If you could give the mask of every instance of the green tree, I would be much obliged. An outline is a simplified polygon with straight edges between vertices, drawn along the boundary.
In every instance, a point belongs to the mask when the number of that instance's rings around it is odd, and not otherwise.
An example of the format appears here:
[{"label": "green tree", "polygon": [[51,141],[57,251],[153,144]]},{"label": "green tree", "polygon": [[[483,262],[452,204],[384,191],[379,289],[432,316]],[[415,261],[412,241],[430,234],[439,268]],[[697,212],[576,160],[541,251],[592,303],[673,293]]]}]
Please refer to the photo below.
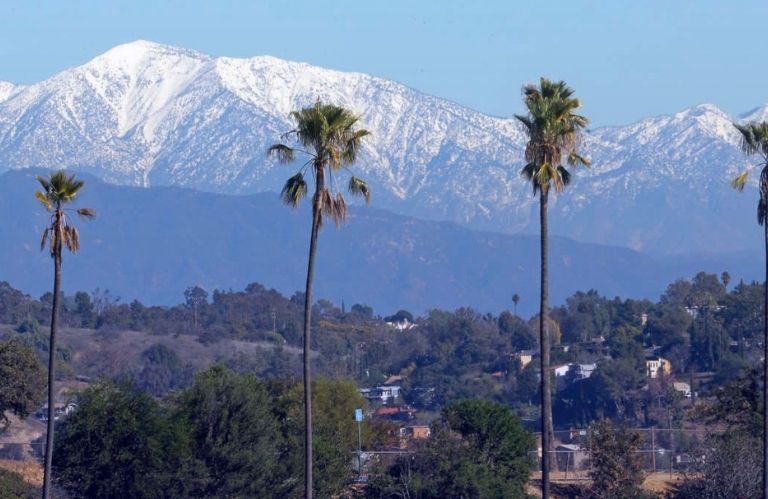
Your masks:
[{"label": "green tree", "polygon": [[642,469],[641,455],[636,451],[640,448],[641,436],[624,425],[616,427],[608,420],[602,420],[591,425],[589,429],[589,445],[592,468],[590,475],[592,482],[591,493],[593,497],[601,499],[636,499],[654,497],[642,490],[641,486],[644,480]]},{"label": "green tree", "polygon": [[8,420],[4,412],[9,411],[20,417],[26,417],[36,409],[43,402],[45,390],[45,374],[35,352],[29,347],[15,341],[0,343],[0,430],[7,428]]},{"label": "green tree", "polygon": [[221,366],[216,366],[198,374],[193,385],[179,397],[179,408],[174,418],[179,418],[190,433],[193,458],[202,465],[204,471],[188,494],[194,497],[257,497],[282,496],[287,478],[278,473],[280,460],[285,452],[280,437],[279,424],[272,411],[272,399],[264,384],[251,375],[237,375]]},{"label": "green tree", "polygon": [[[318,102],[314,105],[291,113],[291,118],[296,122],[296,128],[283,135],[283,139],[295,139],[299,147],[295,148],[282,143],[272,145],[267,153],[276,155],[281,162],[292,162],[297,151],[309,156],[308,160],[298,172],[286,182],[281,194],[284,203],[297,207],[308,189],[304,176],[309,168],[315,180],[315,190],[312,202],[312,221],[304,305],[304,339],[303,343],[305,421],[305,497],[311,499],[313,490],[312,461],[311,335],[312,288],[318,236],[324,217],[328,217],[338,224],[345,220],[347,213],[347,206],[343,195],[340,191],[332,192],[337,186],[334,177],[334,173],[355,161],[363,139],[369,132],[363,129],[356,129],[358,117],[348,110],[338,106]],[[353,175],[348,182],[348,189],[351,194],[364,196],[367,203],[371,199],[368,184]]]},{"label": "green tree", "polygon": [[[321,378],[314,381],[312,393],[316,416],[313,443],[315,476],[314,493],[319,497],[334,497],[342,491],[351,477],[351,464],[352,452],[357,449],[357,428],[353,416],[356,408],[365,408],[365,402],[359,393],[355,384],[347,380],[332,380]],[[300,440],[304,430],[301,417],[302,407],[302,386],[292,385],[278,392],[279,419],[285,421],[284,431],[289,448],[300,448]],[[286,476],[295,476],[292,469],[301,469],[297,462],[286,471]],[[299,456],[293,456],[294,463]]]},{"label": "green tree", "polygon": [[[758,123],[754,122],[743,125],[733,123],[741,135],[741,147],[745,154],[750,155],[756,154],[760,157],[758,166],[761,170],[758,184],[759,188],[759,198],[757,210],[757,218],[758,224],[763,226],[764,234],[765,280],[764,284],[763,337],[764,358],[763,389],[764,400],[768,400],[768,122]],[[768,464],[768,402],[764,409],[763,420],[763,462]],[[743,190],[747,181],[749,170],[745,170],[733,180],[732,185],[739,190]],[[763,466],[763,496],[768,498],[768,466]]]},{"label": "green tree", "polygon": [[[579,100],[573,97],[573,90],[562,81],[556,82],[541,78],[539,86],[529,84],[523,88],[524,102],[528,112],[527,116],[515,115],[522,124],[529,138],[525,151],[526,164],[521,173],[532,183],[534,195],[539,194],[540,208],[541,271],[539,324],[541,373],[548,373],[550,361],[550,339],[548,329],[548,202],[550,189],[560,193],[569,182],[572,174],[563,166],[563,160],[569,165],[589,165],[589,161],[578,154],[578,141],[581,130],[586,127],[588,120],[575,112],[580,106]],[[550,376],[541,376],[541,406],[543,456],[542,465],[543,497],[547,499],[550,493],[549,475],[550,467],[550,456],[554,439],[553,432],[551,397],[552,390]]]},{"label": "green tree", "polygon": [[186,306],[193,311],[193,325],[196,330],[198,327],[199,309],[208,304],[208,293],[202,288],[198,286],[191,286],[186,289],[184,293],[185,301]]},{"label": "green tree", "polygon": [[[65,247],[73,253],[78,251],[80,247],[79,233],[71,221],[65,206],[75,200],[84,184],[82,180],[77,180],[74,175],[67,176],[64,171],[57,171],[46,178],[38,176],[37,179],[43,191],[36,191],[35,196],[51,215],[50,224],[44,230],[41,241],[41,250],[48,244],[50,253],[54,261],[54,278],[52,311],[50,331],[48,373],[48,417],[46,438],[43,495],[44,499],[50,498],[51,468],[53,453],[55,399],[54,376],[55,345],[61,296],[61,273],[63,248]],[[93,218],[95,214],[91,208],[80,208],[75,211],[79,216],[85,219]]]},{"label": "green tree", "polygon": [[417,449],[415,454],[402,457],[381,474],[374,478],[368,491],[370,497],[388,498],[419,497],[425,499],[454,497],[524,498],[529,475],[529,453],[533,451],[535,442],[533,436],[524,430],[518,418],[506,407],[489,401],[473,400],[459,400],[451,403],[443,409],[441,418],[433,424],[431,437],[427,443]]},{"label": "green tree", "polygon": [[747,497],[760,497],[762,492],[761,476],[763,465],[761,452],[750,452],[760,445],[760,436],[762,425],[762,407],[759,370],[755,369],[747,374],[728,383],[714,390],[714,402],[710,399],[697,409],[696,415],[707,425],[725,425],[728,430],[720,434],[710,434],[693,454],[697,457],[693,464],[693,472],[680,485],[674,497],[678,499]]},{"label": "green tree", "polygon": [[176,423],[171,420],[155,400],[127,385],[117,386],[110,383],[101,383],[88,388],[78,396],[78,410],[65,418],[57,429],[55,471],[56,481],[74,497],[130,498],[187,497],[184,490],[197,474],[182,478],[182,471],[187,465],[183,450],[187,445],[181,431],[174,431]]}]

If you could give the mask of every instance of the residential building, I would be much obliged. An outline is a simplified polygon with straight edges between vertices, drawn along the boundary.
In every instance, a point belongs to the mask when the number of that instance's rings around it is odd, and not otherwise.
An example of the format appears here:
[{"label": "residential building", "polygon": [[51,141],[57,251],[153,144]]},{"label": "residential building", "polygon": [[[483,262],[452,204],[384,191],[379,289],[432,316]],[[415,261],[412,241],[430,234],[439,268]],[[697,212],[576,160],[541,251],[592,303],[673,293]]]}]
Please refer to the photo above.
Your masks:
[{"label": "residential building", "polygon": [[648,377],[654,379],[658,377],[660,372],[666,375],[670,375],[672,371],[672,367],[670,362],[668,360],[661,357],[650,359],[646,359],[646,371]]}]

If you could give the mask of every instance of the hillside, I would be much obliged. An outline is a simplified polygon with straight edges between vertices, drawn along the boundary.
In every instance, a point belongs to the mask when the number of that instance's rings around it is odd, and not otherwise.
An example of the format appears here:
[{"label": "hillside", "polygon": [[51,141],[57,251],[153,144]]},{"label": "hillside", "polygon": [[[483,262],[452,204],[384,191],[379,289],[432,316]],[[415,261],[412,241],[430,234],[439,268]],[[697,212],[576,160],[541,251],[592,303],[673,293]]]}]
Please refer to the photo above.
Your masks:
[{"label": "hillside", "polygon": [[[108,288],[125,303],[137,298],[146,303],[178,303],[188,285],[199,285],[207,289],[241,289],[250,282],[260,282],[289,296],[304,286],[309,219],[308,208],[292,211],[281,204],[276,193],[232,196],[168,187],[146,188],[116,186],[85,176],[87,183],[78,205],[96,208],[98,216],[94,222],[78,221],[83,247],[77,255],[65,255],[63,288],[68,292]],[[423,221],[373,208],[353,207],[349,223],[338,231],[332,224],[322,229],[315,293],[336,303],[367,303],[384,315],[404,307],[418,314],[429,308],[471,306],[486,311],[498,311],[510,307],[512,293],[521,294],[520,312],[526,316],[535,312],[538,281],[538,236],[512,235],[470,230],[452,223]],[[688,255],[682,257],[659,259],[625,248],[580,243],[561,237],[551,238],[552,304],[558,304],[576,290],[595,288],[609,296],[658,298],[667,283],[677,277],[688,277],[700,270],[719,272],[727,269],[734,278],[757,279],[758,257],[747,254],[720,257]],[[0,261],[13,263],[0,267],[0,278],[38,296],[49,290],[52,274],[51,258],[39,249],[39,237],[48,217],[31,194],[38,188],[33,171],[25,170],[0,174],[0,212],[14,214],[0,225]]]}]

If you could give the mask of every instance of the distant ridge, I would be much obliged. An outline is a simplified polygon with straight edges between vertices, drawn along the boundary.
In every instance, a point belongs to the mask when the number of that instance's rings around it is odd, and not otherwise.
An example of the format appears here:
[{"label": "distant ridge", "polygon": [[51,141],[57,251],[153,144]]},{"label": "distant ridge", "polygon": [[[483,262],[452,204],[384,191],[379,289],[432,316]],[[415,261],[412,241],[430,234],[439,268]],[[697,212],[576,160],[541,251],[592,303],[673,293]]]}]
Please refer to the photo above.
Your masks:
[{"label": "distant ridge", "polygon": [[[182,302],[184,288],[198,284],[208,289],[243,289],[248,283],[259,282],[290,296],[304,284],[309,226],[308,207],[295,211],[283,206],[274,192],[238,197],[170,187],[140,188],[109,185],[87,175],[81,204],[97,209],[97,219],[81,226],[82,251],[64,258],[64,289],[68,292],[108,288],[125,303],[137,298],[146,304],[170,304]],[[373,208],[353,207],[349,224],[338,231],[331,225],[324,228],[320,239],[316,285],[318,298],[372,305],[379,314],[390,314],[403,307],[419,315],[428,309],[472,306],[483,312],[510,309],[512,295],[517,292],[522,298],[518,310],[527,317],[535,313],[538,278],[538,236],[512,235],[469,230],[452,223],[424,221]],[[656,258],[624,248],[582,243],[555,236],[551,242],[552,304],[558,304],[575,291],[595,288],[604,295],[657,299],[669,282],[679,277],[690,277],[699,270],[714,272],[730,271],[734,280],[760,278],[759,253],[714,257],[710,255]],[[49,255],[39,250],[39,238],[48,216],[33,197],[36,169],[0,174],[0,213],[14,213],[0,225],[0,279],[37,296],[49,291],[52,269]]]}]

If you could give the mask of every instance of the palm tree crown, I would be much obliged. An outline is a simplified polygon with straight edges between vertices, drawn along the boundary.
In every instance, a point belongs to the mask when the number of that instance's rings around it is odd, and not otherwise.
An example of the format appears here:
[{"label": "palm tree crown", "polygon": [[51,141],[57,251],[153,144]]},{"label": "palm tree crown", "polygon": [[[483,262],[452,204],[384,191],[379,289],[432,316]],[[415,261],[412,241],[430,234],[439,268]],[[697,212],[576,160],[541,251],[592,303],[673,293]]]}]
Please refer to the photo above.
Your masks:
[{"label": "palm tree crown", "polygon": [[[35,192],[35,197],[39,200],[46,210],[52,213],[51,225],[45,228],[41,241],[41,249],[45,248],[46,243],[49,242],[49,246],[52,257],[61,257],[61,251],[64,246],[72,252],[77,252],[80,247],[79,234],[75,226],[71,224],[63,206],[75,200],[84,182],[76,179],[74,175],[67,176],[63,170],[50,174],[48,178],[38,176],[37,179],[44,190]],[[75,211],[80,216],[87,219],[93,218],[95,214],[91,208],[80,208]]]},{"label": "palm tree crown", "polygon": [[[285,203],[295,207],[307,193],[307,184],[304,178],[307,169],[311,166],[318,189],[315,194],[318,198],[321,218],[328,215],[337,224],[344,221],[348,213],[345,201],[332,174],[338,170],[351,164],[356,160],[362,138],[370,134],[367,130],[354,128],[360,118],[348,110],[338,106],[318,102],[314,105],[291,113],[291,117],[296,123],[296,128],[283,135],[282,139],[294,138],[301,148],[291,147],[282,143],[272,145],[268,150],[269,155],[276,155],[280,161],[286,163],[295,160],[295,152],[302,152],[308,155],[309,159],[295,175],[287,180],[282,190],[281,197]],[[354,195],[361,195],[370,203],[370,192],[367,183],[352,174],[347,186],[349,192]],[[326,175],[331,178],[331,189],[325,186]]]},{"label": "palm tree crown", "polygon": [[529,112],[527,116],[515,115],[525,128],[529,138],[525,151],[526,164],[521,172],[533,185],[534,193],[549,189],[551,184],[557,193],[569,183],[571,175],[561,162],[564,156],[568,165],[590,165],[589,161],[577,153],[579,133],[588,123],[588,119],[573,112],[580,107],[580,101],[573,97],[573,90],[562,81],[555,82],[541,77],[540,86],[528,85],[523,88],[524,102]]},{"label": "palm tree crown", "polygon": [[[741,148],[745,154],[750,155],[756,154],[762,157],[757,167],[761,168],[759,186],[760,196],[757,211],[757,217],[759,225],[764,225],[768,214],[768,122],[750,123],[744,125],[734,124],[741,135]],[[747,181],[750,170],[749,168],[733,179],[732,186],[739,190],[743,190]]]}]

